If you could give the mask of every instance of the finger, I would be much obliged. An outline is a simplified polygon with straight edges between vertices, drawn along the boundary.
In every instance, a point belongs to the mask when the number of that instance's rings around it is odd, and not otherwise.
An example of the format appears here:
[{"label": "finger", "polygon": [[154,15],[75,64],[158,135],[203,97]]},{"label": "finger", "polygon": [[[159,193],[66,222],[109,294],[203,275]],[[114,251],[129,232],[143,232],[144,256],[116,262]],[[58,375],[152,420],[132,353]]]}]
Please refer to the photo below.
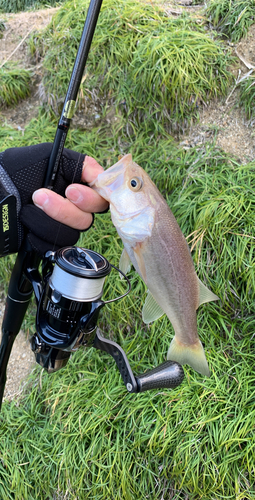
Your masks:
[{"label": "finger", "polygon": [[75,204],[80,210],[87,212],[101,212],[105,211],[108,207],[108,202],[104,199],[95,191],[90,188],[90,187],[78,184],[72,184],[66,188],[65,194],[68,200]]},{"label": "finger", "polygon": [[93,219],[92,215],[90,211],[86,212],[81,210],[77,207],[69,200],[48,189],[43,188],[38,190],[33,193],[33,200],[35,205],[40,208],[48,215],[59,222],[67,225],[75,229],[84,230],[88,228],[91,224]]},{"label": "finger", "polygon": [[104,171],[103,167],[93,158],[89,156],[86,155],[85,159],[83,163],[83,168],[81,180],[84,182],[89,183],[93,181],[98,175]]}]

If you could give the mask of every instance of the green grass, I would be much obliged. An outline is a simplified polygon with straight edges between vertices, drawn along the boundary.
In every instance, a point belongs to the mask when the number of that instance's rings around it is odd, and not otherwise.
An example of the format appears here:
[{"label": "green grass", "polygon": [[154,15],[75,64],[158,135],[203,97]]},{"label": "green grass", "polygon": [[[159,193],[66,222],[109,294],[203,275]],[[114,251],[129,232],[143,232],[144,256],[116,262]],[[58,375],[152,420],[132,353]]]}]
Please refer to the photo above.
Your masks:
[{"label": "green grass", "polygon": [[210,0],[207,6],[206,13],[215,28],[228,37],[233,42],[238,42],[242,37],[246,36],[250,26],[255,22],[255,0]]},{"label": "green grass", "polygon": [[[109,125],[86,132],[71,129],[67,146],[94,156],[105,166],[115,163],[120,153],[131,152],[135,161],[147,170],[167,200],[192,248],[192,253],[199,276],[221,298],[220,302],[201,306],[198,311],[198,330],[205,349],[212,375],[206,379],[185,366],[186,377],[182,385],[174,390],[154,391],[138,395],[128,395],[113,360],[107,355],[91,349],[75,352],[65,369],[49,376],[38,367],[31,376],[25,395],[18,401],[4,404],[0,416],[0,499],[30,500],[60,497],[69,499],[124,500],[164,499],[197,500],[254,500],[254,445],[255,389],[253,336],[255,329],[254,243],[255,177],[255,162],[243,166],[212,145],[187,150],[179,149],[174,142],[159,126],[158,135],[152,133],[147,123],[137,129],[133,140],[127,135],[125,122],[118,122],[118,130],[110,129]],[[150,326],[142,324],[141,311],[146,293],[144,283],[131,271],[132,292],[119,303],[106,306],[100,315],[100,327],[106,337],[116,340],[125,349],[135,374],[150,369],[165,359],[173,331],[167,318],[163,317]],[[82,236],[80,243],[103,253],[116,266],[123,247],[108,214],[97,215],[94,227]],[[0,128],[0,149],[53,139],[56,123],[44,115],[31,122],[23,134],[10,128]],[[124,286],[113,271],[106,282],[105,299],[115,296]],[[0,274],[6,279],[8,259],[0,259]]]},{"label": "green grass", "polygon": [[[200,106],[211,98],[225,93],[233,77],[227,68],[232,59],[224,47],[190,17],[184,15],[177,18],[168,17],[158,6],[134,0],[105,0],[102,6],[79,96],[80,104],[93,100],[103,106],[105,102],[114,104],[129,121],[141,124],[149,119],[153,124],[160,122],[169,128],[173,127],[197,114]],[[88,5],[88,0],[82,0],[78,3],[73,0],[65,3],[53,18],[51,24],[40,34],[32,35],[29,42],[31,54],[37,61],[43,58],[43,82],[48,101],[58,115],[59,103],[63,101],[67,88],[82,31]]]},{"label": "green grass", "polygon": [[20,100],[26,98],[30,93],[31,75],[31,71],[18,67],[16,63],[6,63],[0,70],[0,107],[11,106],[17,104]]},{"label": "green grass", "polygon": [[239,103],[245,110],[247,117],[250,119],[254,118],[255,114],[255,76],[251,74],[251,76],[242,82],[240,84],[240,88]]},{"label": "green grass", "polygon": [[64,0],[51,0],[0,0],[0,12],[10,13],[14,13],[31,9],[39,9],[47,7],[53,7],[63,2]]}]

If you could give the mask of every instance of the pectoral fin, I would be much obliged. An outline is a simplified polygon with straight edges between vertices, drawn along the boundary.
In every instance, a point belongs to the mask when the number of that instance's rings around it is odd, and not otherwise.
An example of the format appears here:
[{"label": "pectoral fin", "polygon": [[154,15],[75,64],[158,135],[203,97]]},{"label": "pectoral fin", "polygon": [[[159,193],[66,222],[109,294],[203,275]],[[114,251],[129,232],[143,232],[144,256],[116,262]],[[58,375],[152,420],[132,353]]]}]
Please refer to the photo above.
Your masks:
[{"label": "pectoral fin", "polygon": [[161,317],[164,313],[162,309],[155,300],[153,296],[149,290],[145,301],[142,312],[142,317],[143,321],[147,324],[152,322]]},{"label": "pectoral fin", "polygon": [[219,297],[217,296],[212,292],[201,282],[199,278],[196,279],[198,279],[199,287],[199,302],[198,306],[204,303],[212,301],[219,300]]},{"label": "pectoral fin", "polygon": [[147,282],[146,271],[146,269],[142,251],[142,247],[143,243],[137,243],[133,249],[134,250],[134,254],[139,270],[140,274],[142,278],[145,283]]},{"label": "pectoral fin", "polygon": [[175,336],[170,345],[167,356],[168,360],[179,362],[181,365],[186,364],[190,365],[193,369],[202,374],[209,377],[210,373],[207,361],[205,355],[203,347],[199,339],[196,344],[191,345],[187,345],[177,341]]},{"label": "pectoral fin", "polygon": [[[120,270],[125,274],[126,274],[130,271],[131,267],[131,261],[127,252],[124,248],[121,255],[119,265]],[[123,275],[122,275],[119,273],[121,279],[123,279]]]}]

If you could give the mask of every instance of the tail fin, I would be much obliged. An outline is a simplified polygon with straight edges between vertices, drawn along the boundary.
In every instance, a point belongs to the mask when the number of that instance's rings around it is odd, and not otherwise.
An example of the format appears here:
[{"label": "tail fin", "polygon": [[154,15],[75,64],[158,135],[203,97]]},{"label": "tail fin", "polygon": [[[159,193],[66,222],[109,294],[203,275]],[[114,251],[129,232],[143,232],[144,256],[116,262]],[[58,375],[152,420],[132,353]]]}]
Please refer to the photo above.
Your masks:
[{"label": "tail fin", "polygon": [[176,337],[174,337],[170,345],[167,356],[168,360],[179,362],[181,365],[186,364],[190,365],[193,369],[202,374],[209,377],[210,373],[207,361],[205,355],[203,347],[199,339],[196,344],[190,345],[186,345],[176,340]]}]

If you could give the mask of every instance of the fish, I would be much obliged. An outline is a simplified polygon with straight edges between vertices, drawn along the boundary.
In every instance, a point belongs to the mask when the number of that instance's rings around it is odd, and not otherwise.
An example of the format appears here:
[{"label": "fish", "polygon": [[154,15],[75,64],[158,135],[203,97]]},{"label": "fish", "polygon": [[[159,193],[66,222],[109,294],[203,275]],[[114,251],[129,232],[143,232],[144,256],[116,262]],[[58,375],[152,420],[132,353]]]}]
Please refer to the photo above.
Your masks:
[{"label": "fish", "polygon": [[188,244],[172,212],[164,198],[145,170],[133,161],[130,153],[121,158],[118,162],[97,176],[89,186],[109,202],[112,221],[124,245],[119,267],[126,274],[130,269],[132,265],[145,283],[148,291],[142,312],[142,319],[147,325],[166,314],[172,324],[175,334],[170,344],[166,359],[178,362],[182,365],[187,364],[202,375],[210,377],[210,373],[203,346],[198,336],[196,311],[201,304],[220,299],[207,288],[198,278]]}]

